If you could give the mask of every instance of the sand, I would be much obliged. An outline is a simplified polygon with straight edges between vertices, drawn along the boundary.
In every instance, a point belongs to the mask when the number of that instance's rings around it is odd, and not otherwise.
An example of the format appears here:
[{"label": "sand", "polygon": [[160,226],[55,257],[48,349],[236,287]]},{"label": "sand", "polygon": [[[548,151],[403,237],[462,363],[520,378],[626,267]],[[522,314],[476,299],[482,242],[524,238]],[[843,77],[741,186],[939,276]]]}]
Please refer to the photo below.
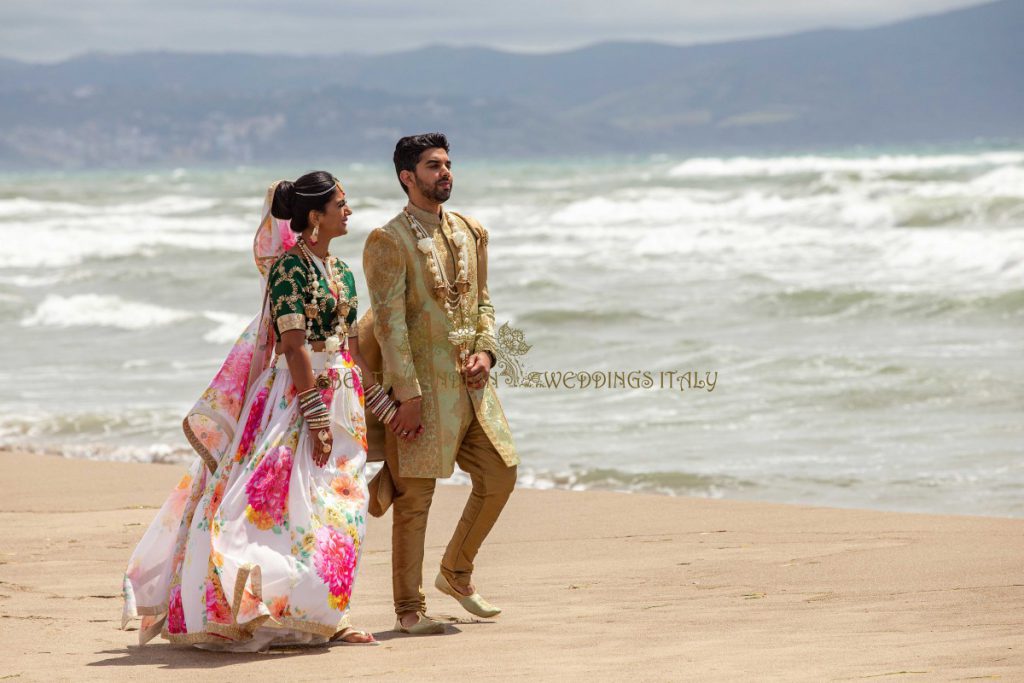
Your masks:
[{"label": "sand", "polygon": [[[184,469],[179,466],[93,462],[5,451],[0,454],[0,680],[329,680],[345,677],[398,680],[492,679],[767,680],[1024,680],[1024,520],[911,514],[614,493],[518,490],[478,558],[475,580],[483,595],[506,610],[493,621],[471,618],[452,600],[428,587],[428,612],[451,623],[443,636],[413,637],[391,633],[390,516],[371,521],[351,614],[356,625],[375,631],[381,647],[342,646],[244,655],[205,652],[156,641],[140,649],[136,632],[119,631],[121,572],[135,544]],[[467,492],[464,487],[440,487],[430,517],[425,575],[429,584]]]}]

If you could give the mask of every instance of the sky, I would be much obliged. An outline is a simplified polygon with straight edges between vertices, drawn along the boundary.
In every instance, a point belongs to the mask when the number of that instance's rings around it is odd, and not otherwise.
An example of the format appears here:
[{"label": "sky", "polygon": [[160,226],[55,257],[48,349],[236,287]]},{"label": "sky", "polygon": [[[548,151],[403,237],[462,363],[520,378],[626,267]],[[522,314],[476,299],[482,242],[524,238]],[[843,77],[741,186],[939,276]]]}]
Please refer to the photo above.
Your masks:
[{"label": "sky", "polygon": [[57,0],[0,0],[0,56],[35,62],[54,62],[87,52],[121,53],[154,50],[189,52],[241,52],[271,54],[318,54],[395,52],[435,44],[483,46],[525,52],[559,51],[608,40],[634,40],[689,44],[789,33],[820,28],[859,28],[979,4],[987,0],[746,0],[632,0],[614,3],[595,0],[524,0],[495,2],[484,0],[446,0],[442,2],[400,2],[396,0]]}]

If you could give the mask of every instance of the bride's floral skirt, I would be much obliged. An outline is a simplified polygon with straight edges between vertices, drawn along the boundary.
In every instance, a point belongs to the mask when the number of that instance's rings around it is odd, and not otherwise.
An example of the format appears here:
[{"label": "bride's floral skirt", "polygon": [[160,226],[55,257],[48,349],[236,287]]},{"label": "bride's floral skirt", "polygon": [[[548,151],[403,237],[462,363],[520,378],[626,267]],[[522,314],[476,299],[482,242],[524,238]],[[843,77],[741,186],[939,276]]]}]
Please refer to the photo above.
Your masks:
[{"label": "bride's floral skirt", "polygon": [[160,634],[169,641],[219,649],[256,650],[275,644],[324,642],[348,625],[347,615],[365,530],[367,501],[365,477],[366,443],[362,388],[347,351],[328,361],[325,353],[311,353],[315,374],[327,366],[338,388],[322,391],[331,411],[334,446],[328,463],[322,469],[312,461],[312,440],[297,405],[295,388],[283,357],[254,382],[230,448],[212,474],[199,457],[167,499],[132,555],[124,577],[124,624],[141,615],[140,644]]}]

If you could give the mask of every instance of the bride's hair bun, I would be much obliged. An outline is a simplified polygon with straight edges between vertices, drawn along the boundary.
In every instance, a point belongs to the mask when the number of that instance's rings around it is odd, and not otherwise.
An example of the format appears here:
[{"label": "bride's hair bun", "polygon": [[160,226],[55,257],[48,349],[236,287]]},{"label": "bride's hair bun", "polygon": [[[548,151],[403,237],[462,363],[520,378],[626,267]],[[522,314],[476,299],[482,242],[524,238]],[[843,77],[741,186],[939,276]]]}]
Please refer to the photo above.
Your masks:
[{"label": "bride's hair bun", "polygon": [[293,209],[296,197],[294,182],[283,180],[276,185],[270,213],[276,218],[282,220],[289,220],[293,218]]},{"label": "bride's hair bun", "polygon": [[334,197],[336,188],[340,189],[337,178],[327,171],[314,171],[301,176],[294,182],[282,180],[276,186],[270,212],[278,220],[290,220],[290,228],[297,233],[302,233],[308,226],[310,211],[324,213],[327,205]]}]

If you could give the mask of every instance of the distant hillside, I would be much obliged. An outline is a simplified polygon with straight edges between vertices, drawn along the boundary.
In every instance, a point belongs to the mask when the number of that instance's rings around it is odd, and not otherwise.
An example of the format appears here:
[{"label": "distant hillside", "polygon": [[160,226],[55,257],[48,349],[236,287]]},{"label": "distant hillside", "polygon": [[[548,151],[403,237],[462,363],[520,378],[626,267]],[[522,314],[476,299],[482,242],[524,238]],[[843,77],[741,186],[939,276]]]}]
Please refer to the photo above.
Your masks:
[{"label": "distant hillside", "polygon": [[529,56],[480,48],[432,47],[382,56],[297,57],[147,53],[123,56],[87,55],[54,65],[33,65],[0,59],[0,165],[7,167],[69,167],[202,162],[253,162],[297,158],[365,158],[389,154],[395,138],[409,132],[441,128],[453,137],[460,154],[532,156],[626,152],[780,149],[835,145],[965,141],[977,138],[1024,138],[1024,1],[1004,1],[865,30],[823,30],[783,37],[686,47],[641,43],[610,43],[562,53]]}]

